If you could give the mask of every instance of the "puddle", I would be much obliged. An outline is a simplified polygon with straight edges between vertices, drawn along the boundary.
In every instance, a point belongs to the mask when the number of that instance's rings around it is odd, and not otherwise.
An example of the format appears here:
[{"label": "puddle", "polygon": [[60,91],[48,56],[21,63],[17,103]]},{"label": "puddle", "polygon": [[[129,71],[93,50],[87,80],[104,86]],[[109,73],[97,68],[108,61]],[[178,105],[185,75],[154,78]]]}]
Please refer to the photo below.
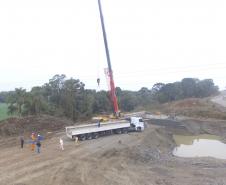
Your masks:
[{"label": "puddle", "polygon": [[220,137],[213,135],[209,135],[205,134],[203,135],[194,136],[190,136],[174,135],[173,137],[177,145],[177,146],[173,151],[173,155],[180,157],[212,157],[222,159],[226,159],[226,144],[225,144],[220,141]]}]

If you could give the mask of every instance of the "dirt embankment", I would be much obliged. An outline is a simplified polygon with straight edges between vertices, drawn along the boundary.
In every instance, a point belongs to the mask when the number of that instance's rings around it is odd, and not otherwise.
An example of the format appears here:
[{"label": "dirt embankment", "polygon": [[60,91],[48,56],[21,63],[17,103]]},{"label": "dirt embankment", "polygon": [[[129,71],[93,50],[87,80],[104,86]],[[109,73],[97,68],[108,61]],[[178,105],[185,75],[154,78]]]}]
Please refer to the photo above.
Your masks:
[{"label": "dirt embankment", "polygon": [[45,134],[48,132],[53,132],[57,131],[64,130],[65,126],[71,125],[75,124],[71,121],[66,119],[45,115],[40,115],[42,116],[30,116],[18,118],[9,118],[5,120],[0,122],[0,136],[15,136],[31,134],[31,132]]},{"label": "dirt embankment", "polygon": [[172,102],[163,104],[160,105],[152,108],[151,112],[155,113],[156,112],[157,112],[170,115],[181,115],[190,117],[203,118],[212,118],[222,120],[222,119],[226,120],[226,108],[218,105],[215,101],[214,103],[211,98],[206,98],[202,99],[198,98],[188,98],[190,99],[186,99]]},{"label": "dirt embankment", "polygon": [[222,106],[225,107],[226,107],[226,91],[223,91],[220,93],[221,94],[211,99],[213,101],[211,102],[217,103],[217,104]]}]

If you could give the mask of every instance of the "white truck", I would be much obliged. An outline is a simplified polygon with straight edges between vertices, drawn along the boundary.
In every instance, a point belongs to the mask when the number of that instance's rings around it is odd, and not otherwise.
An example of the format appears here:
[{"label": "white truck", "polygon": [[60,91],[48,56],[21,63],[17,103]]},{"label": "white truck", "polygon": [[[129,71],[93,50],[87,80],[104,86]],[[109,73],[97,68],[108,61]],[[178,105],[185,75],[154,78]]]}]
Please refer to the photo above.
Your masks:
[{"label": "white truck", "polygon": [[113,134],[117,134],[126,133],[130,131],[143,131],[144,129],[144,123],[142,118],[140,117],[133,117],[123,120],[111,121],[105,122],[101,122],[83,125],[72,126],[66,127],[66,134],[69,138],[73,139],[77,138],[82,141],[88,139],[88,140],[93,139],[95,139],[101,136]]}]

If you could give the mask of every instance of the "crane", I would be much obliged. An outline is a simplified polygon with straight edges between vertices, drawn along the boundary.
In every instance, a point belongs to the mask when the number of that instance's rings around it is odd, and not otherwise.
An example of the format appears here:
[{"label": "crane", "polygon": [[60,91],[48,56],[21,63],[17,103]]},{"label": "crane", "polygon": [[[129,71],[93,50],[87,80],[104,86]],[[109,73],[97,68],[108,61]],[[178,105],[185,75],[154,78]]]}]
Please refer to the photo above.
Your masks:
[{"label": "crane", "polygon": [[100,16],[101,24],[103,35],[104,42],[106,55],[108,68],[108,72],[110,83],[110,95],[114,110],[114,113],[116,117],[119,117],[120,115],[120,113],[118,105],[118,101],[116,95],[115,89],[115,85],[113,77],[113,73],[111,64],[109,50],[108,45],[106,32],[105,28],[104,19],[102,11],[101,0],[98,0],[98,4]]}]

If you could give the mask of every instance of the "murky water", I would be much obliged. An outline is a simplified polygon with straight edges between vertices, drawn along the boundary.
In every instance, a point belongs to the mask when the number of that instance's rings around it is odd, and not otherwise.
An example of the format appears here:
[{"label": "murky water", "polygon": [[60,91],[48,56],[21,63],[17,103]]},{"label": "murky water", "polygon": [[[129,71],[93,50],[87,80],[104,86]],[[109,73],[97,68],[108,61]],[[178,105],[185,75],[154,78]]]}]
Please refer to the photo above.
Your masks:
[{"label": "murky water", "polygon": [[220,141],[220,137],[213,135],[209,135],[205,134],[203,135],[193,136],[189,136],[175,135],[173,136],[177,146],[173,151],[173,155],[180,157],[212,157],[222,159],[226,159],[226,144],[225,144]]}]

